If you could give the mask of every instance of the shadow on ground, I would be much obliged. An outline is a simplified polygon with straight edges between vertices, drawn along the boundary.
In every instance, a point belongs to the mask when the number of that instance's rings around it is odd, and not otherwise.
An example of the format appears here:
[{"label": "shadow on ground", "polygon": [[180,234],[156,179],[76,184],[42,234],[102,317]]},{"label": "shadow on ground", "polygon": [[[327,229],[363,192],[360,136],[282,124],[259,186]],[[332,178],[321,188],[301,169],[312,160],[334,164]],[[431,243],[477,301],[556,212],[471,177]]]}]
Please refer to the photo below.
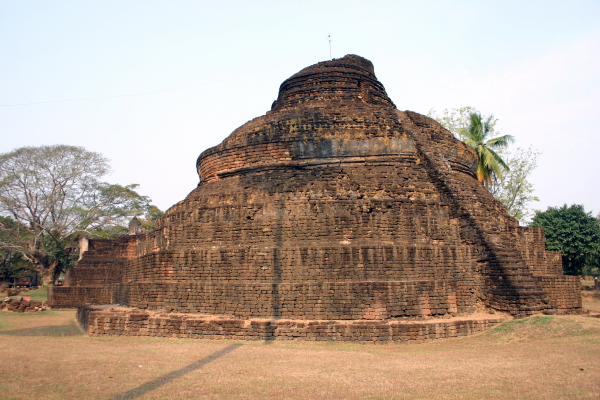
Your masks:
[{"label": "shadow on ground", "polygon": [[72,324],[62,325],[39,326],[12,330],[0,330],[0,336],[12,336],[33,337],[46,336],[55,337],[78,336],[82,335],[81,331],[77,327],[73,322]]},{"label": "shadow on ground", "polygon": [[133,399],[141,396],[166,384],[186,374],[198,369],[207,364],[231,352],[242,345],[240,344],[232,344],[216,352],[211,355],[197,361],[181,369],[174,371],[126,392],[122,394],[113,397],[109,400],[118,400]]}]

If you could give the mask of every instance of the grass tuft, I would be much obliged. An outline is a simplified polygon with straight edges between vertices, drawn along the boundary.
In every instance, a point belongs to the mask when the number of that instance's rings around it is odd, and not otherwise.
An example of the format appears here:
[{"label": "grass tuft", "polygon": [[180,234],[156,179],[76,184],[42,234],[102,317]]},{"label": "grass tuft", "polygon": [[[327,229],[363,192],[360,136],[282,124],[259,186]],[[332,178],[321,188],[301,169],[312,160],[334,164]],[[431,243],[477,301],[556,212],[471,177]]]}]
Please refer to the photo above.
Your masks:
[{"label": "grass tuft", "polygon": [[512,320],[506,321],[495,327],[490,330],[491,333],[496,333],[511,332],[515,331],[515,327],[526,324],[528,319],[515,319],[517,320]]},{"label": "grass tuft", "polygon": [[534,316],[534,317],[530,319],[531,324],[534,325],[547,325],[554,320],[554,317],[550,316]]}]

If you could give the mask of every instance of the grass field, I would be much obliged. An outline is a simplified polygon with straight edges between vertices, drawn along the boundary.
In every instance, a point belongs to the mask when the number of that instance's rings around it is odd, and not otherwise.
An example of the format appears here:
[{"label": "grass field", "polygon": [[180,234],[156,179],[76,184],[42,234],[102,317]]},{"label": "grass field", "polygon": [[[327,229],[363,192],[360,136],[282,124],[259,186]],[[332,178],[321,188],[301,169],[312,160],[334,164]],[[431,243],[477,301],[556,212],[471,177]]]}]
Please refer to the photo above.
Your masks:
[{"label": "grass field", "polygon": [[[396,344],[372,345],[347,343],[210,341],[204,340],[118,337],[102,338],[82,336],[74,321],[74,311],[46,311],[30,314],[0,312],[0,399],[7,399],[251,399],[568,399],[599,399],[600,393],[600,319],[586,316],[535,316],[527,319],[508,321],[482,334],[472,337],[420,344]],[[585,306],[600,311],[600,298],[585,296]]]},{"label": "grass field", "polygon": [[[12,298],[18,299],[22,296],[30,296],[32,301],[47,301],[48,295],[47,293],[48,291],[47,287],[43,286],[36,289],[24,291],[20,294],[16,296],[9,296]],[[3,298],[6,296],[6,293],[0,291],[0,297]]]}]

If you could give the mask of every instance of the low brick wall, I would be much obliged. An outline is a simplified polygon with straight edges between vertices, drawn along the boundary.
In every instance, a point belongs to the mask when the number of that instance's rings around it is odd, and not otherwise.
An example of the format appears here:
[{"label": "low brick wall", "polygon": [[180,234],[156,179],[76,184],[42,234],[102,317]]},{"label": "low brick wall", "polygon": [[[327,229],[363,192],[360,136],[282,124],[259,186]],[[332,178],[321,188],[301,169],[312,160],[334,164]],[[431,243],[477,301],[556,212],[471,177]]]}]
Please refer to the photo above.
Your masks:
[{"label": "low brick wall", "polygon": [[536,279],[540,284],[550,300],[551,308],[563,312],[577,312],[581,310],[582,304],[582,300],[580,292],[581,283],[580,282],[580,278],[576,276],[535,276]]},{"label": "low brick wall", "polygon": [[465,336],[483,331],[503,321],[503,317],[472,318],[445,320],[411,321],[364,321],[259,319],[241,319],[193,314],[159,314],[137,309],[105,306],[80,306],[78,310],[77,319],[83,330],[91,336],[113,335],[128,336],[147,336],[214,339],[259,340],[296,340],[371,342],[421,342]]},{"label": "low brick wall", "polygon": [[110,286],[100,287],[91,287],[87,286],[83,287],[52,287],[48,287],[48,300],[47,305],[53,309],[70,308],[75,308],[83,304],[109,304],[113,303],[112,289]]}]

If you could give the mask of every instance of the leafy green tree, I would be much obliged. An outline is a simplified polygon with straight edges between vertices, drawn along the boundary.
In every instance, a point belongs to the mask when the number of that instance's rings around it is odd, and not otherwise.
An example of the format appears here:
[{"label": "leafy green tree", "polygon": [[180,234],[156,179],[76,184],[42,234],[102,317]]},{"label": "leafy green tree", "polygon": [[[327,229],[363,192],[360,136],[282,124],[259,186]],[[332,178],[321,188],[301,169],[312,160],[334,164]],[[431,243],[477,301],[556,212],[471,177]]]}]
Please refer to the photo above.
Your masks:
[{"label": "leafy green tree", "polygon": [[598,218],[593,217],[590,211],[586,213],[582,205],[573,205],[569,207],[565,204],[561,207],[550,207],[545,211],[536,211],[531,226],[544,228],[547,249],[561,252],[562,256],[564,272],[568,275],[580,275],[585,267],[594,262],[600,251],[600,226]]},{"label": "leafy green tree", "polygon": [[[14,248],[0,248],[0,279],[3,281],[8,281],[14,278],[32,278],[36,276],[36,274],[31,263],[25,259],[21,253]],[[16,227],[17,224],[9,218],[0,217],[0,222],[6,225],[13,227],[13,229],[20,230],[23,235],[27,235],[27,230],[23,227]],[[0,242],[5,242],[10,241],[11,237],[7,232],[0,231]]]},{"label": "leafy green tree", "polygon": [[150,206],[150,199],[137,193],[135,184],[124,186],[104,182],[99,179],[109,172],[108,160],[99,153],[91,152],[82,147],[55,145],[36,147],[25,147],[0,155],[0,216],[9,217],[14,224],[7,223],[5,219],[0,221],[0,230],[5,234],[1,237],[0,248],[15,251],[32,264],[41,276],[44,285],[52,284],[64,270],[76,260],[77,238],[82,234],[93,236],[104,230],[126,225],[132,216],[144,214]]},{"label": "leafy green tree", "polygon": [[[123,225],[110,225],[100,229],[96,229],[89,232],[87,236],[93,238],[112,239],[129,233],[128,227]],[[142,232],[145,233],[149,232],[155,229],[156,227],[157,220],[165,214],[164,212],[154,205],[149,205],[145,215],[138,219],[142,226]]]},{"label": "leafy green tree", "polygon": [[488,186],[492,184],[492,178],[495,176],[502,180],[502,170],[509,170],[509,167],[496,151],[505,148],[515,140],[511,135],[507,135],[492,137],[493,130],[492,127],[493,116],[483,119],[480,113],[470,113],[470,124],[462,130],[463,142],[474,149],[477,153],[478,159],[476,170],[477,177],[479,181]]},{"label": "leafy green tree", "polygon": [[[589,260],[586,264],[581,274],[588,276],[592,276],[600,278],[600,245],[596,254],[591,256]],[[596,217],[600,226],[600,212]]]},{"label": "leafy green tree", "polygon": [[[18,250],[18,245],[15,245],[12,235],[6,231],[0,230],[0,242],[7,245],[0,248],[0,278],[4,281],[8,281],[12,278],[18,278],[31,277],[35,275],[32,264],[24,258],[22,254]],[[0,217],[0,223],[8,227],[18,234],[18,237],[27,237],[29,233],[27,229],[10,218],[6,217]]]},{"label": "leafy green tree", "polygon": [[511,168],[503,172],[502,179],[494,178],[488,188],[491,194],[506,207],[510,215],[524,223],[531,215],[527,205],[533,201],[539,201],[538,197],[534,195],[533,185],[527,179],[530,174],[537,166],[537,157],[540,153],[530,148],[526,149],[518,148],[513,152],[499,152],[506,161],[506,164]]},{"label": "leafy green tree", "polygon": [[140,220],[144,232],[148,232],[153,230],[156,228],[156,224],[157,220],[165,214],[164,212],[154,205],[150,205],[148,209],[144,218]]},{"label": "leafy green tree", "polygon": [[600,278],[600,255],[597,256],[593,258],[592,258],[591,262],[584,267],[582,271],[582,275],[587,276],[592,276]]},{"label": "leafy green tree", "polygon": [[8,250],[0,250],[0,279],[5,282],[9,282],[12,279],[28,279],[33,280],[37,274],[31,263],[24,259],[23,254]]}]

